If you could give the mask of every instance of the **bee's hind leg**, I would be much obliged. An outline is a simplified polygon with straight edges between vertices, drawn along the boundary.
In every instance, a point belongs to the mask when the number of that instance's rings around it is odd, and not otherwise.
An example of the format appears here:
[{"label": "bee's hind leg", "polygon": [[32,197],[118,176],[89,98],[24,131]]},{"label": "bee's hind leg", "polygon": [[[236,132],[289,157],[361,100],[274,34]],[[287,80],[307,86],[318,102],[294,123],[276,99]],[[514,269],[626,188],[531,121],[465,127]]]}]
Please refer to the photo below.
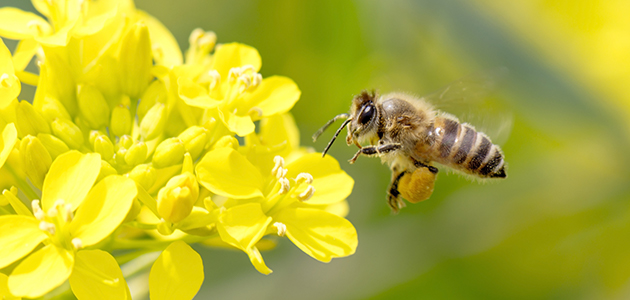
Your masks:
[{"label": "bee's hind leg", "polygon": [[400,172],[396,172],[392,169],[392,181],[388,189],[387,198],[387,202],[390,207],[394,213],[398,213],[401,208],[405,207],[405,204],[400,196],[400,191],[398,190],[398,186],[400,179],[408,172],[404,171]]},{"label": "bee's hind leg", "polygon": [[395,151],[403,147],[399,144],[395,144],[391,143],[393,144],[386,144],[375,146],[367,146],[362,148],[358,150],[354,156],[349,161],[351,164],[355,162],[358,157],[363,154],[368,156],[379,155],[383,153],[387,153],[393,151]]}]

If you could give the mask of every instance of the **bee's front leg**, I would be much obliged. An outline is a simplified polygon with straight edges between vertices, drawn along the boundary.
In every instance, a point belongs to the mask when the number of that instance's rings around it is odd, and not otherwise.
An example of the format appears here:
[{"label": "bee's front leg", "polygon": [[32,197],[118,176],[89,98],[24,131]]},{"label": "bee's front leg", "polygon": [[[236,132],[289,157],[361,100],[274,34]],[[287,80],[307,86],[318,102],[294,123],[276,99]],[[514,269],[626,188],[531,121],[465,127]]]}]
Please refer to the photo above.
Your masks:
[{"label": "bee's front leg", "polygon": [[349,161],[352,165],[361,154],[369,156],[379,155],[385,153],[386,153],[397,150],[401,148],[401,144],[396,144],[393,143],[389,144],[384,144],[376,146],[367,146],[360,149],[357,152]]}]

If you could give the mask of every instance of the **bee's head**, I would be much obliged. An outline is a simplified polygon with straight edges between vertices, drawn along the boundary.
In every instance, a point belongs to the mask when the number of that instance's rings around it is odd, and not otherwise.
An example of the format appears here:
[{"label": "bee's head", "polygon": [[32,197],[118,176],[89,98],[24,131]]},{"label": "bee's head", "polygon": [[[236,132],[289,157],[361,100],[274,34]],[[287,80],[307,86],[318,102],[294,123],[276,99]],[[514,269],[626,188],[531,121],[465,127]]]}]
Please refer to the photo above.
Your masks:
[{"label": "bee's head", "polygon": [[353,143],[359,143],[364,140],[370,140],[376,132],[378,116],[378,112],[376,108],[376,100],[379,96],[375,91],[369,92],[365,90],[358,95],[354,97],[350,114],[352,120],[348,125],[348,135],[346,140],[349,145]]},{"label": "bee's head", "polygon": [[375,92],[371,93],[364,91],[354,98],[350,114],[345,113],[336,116],[328,122],[313,135],[313,141],[316,141],[319,136],[331,125],[337,120],[342,119],[346,119],[336,132],[322,153],[322,157],[326,154],[344,127],[348,126],[348,132],[347,141],[348,145],[353,143],[360,147],[360,141],[373,139],[376,135],[377,122],[378,118],[378,112],[376,109],[375,102],[378,96]]}]

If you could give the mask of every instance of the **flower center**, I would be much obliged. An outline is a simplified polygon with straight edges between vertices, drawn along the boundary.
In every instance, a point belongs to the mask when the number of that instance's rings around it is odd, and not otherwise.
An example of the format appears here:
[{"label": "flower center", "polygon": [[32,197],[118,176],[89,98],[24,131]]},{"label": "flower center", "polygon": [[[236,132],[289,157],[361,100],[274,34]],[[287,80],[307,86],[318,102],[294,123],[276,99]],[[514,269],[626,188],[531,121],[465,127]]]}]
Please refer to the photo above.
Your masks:
[{"label": "flower center", "polygon": [[53,207],[49,208],[45,213],[40,206],[40,200],[33,200],[31,204],[34,216],[40,221],[39,228],[48,234],[51,241],[56,244],[66,248],[76,250],[83,246],[79,238],[71,239],[67,224],[68,224],[73,220],[74,216],[72,206],[70,203],[65,203],[64,199],[58,199],[55,203]]},{"label": "flower center", "polygon": [[[316,189],[312,186],[313,180],[312,174],[306,173],[299,173],[295,179],[286,177],[288,170],[284,167],[285,163],[283,157],[277,156],[273,158],[275,164],[271,171],[271,175],[275,177],[275,179],[272,183],[274,187],[268,195],[268,200],[263,205],[263,209],[270,214],[294,203],[296,200],[302,202],[306,201],[314,195]],[[306,188],[302,189],[302,188],[306,184]]]}]

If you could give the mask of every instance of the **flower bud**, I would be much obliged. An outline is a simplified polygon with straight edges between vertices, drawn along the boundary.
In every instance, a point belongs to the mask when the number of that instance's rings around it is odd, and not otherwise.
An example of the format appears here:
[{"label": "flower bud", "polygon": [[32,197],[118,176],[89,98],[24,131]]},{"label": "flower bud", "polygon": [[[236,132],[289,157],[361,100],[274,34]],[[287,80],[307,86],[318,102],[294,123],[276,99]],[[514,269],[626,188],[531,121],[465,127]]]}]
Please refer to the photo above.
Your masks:
[{"label": "flower bud", "polygon": [[204,149],[208,141],[208,136],[207,131],[204,127],[196,126],[191,126],[183,132],[178,136],[185,146],[187,151],[191,154],[192,158],[196,159],[199,155]]},{"label": "flower bud", "polygon": [[102,159],[106,161],[113,159],[114,155],[114,145],[106,135],[101,134],[97,136],[94,140],[93,144],[93,148],[95,152],[100,154]]},{"label": "flower bud", "polygon": [[37,136],[38,139],[43,145],[47,150],[51,156],[53,160],[58,156],[64,153],[69,151],[69,147],[61,140],[53,135],[40,133]]},{"label": "flower bud", "polygon": [[147,113],[142,120],[140,126],[140,133],[142,137],[146,140],[151,140],[157,137],[163,133],[164,129],[167,119],[166,109],[165,104],[161,103],[156,103]]},{"label": "flower bud", "polygon": [[83,134],[79,128],[73,123],[69,120],[61,118],[56,118],[51,124],[52,131],[54,135],[61,139],[66,145],[73,149],[79,149],[83,146],[84,140]]},{"label": "flower bud", "polygon": [[140,164],[135,167],[128,173],[128,177],[132,179],[146,190],[149,190],[154,184],[157,178],[157,174],[155,169],[149,164]]},{"label": "flower bud", "polygon": [[233,136],[229,135],[226,135],[222,137],[213,145],[212,149],[216,149],[224,147],[230,147],[234,149],[238,149],[239,143],[237,139]]},{"label": "flower bud", "polygon": [[137,199],[133,201],[132,206],[124,220],[123,223],[130,222],[132,222],[137,216],[141,211],[142,207],[142,206],[138,200]]},{"label": "flower bud", "polygon": [[124,135],[119,138],[118,145],[116,145],[120,148],[122,148],[129,149],[134,143],[134,142],[131,136],[127,135]]},{"label": "flower bud", "polygon": [[179,164],[183,161],[183,158],[186,151],[185,146],[179,138],[170,138],[161,142],[157,147],[154,154],[152,159],[153,165],[157,168],[163,168]]},{"label": "flower bud", "polygon": [[132,166],[134,166],[140,164],[146,160],[147,154],[148,149],[146,144],[142,142],[137,142],[131,146],[127,151],[124,158],[127,165]]},{"label": "flower bud", "polygon": [[111,117],[110,128],[115,136],[120,136],[131,133],[132,121],[129,109],[123,105],[117,105],[112,111]]},{"label": "flower bud", "polygon": [[65,57],[68,54],[64,51],[59,51],[58,48],[52,47],[44,50],[46,58],[44,63],[41,64],[40,74],[45,73],[45,82],[41,82],[45,87],[46,92],[54,97],[61,102],[67,111],[73,116],[77,114],[78,108],[76,96],[76,83],[74,79],[73,73],[68,61]]},{"label": "flower bud", "polygon": [[101,168],[98,176],[96,181],[98,182],[108,176],[113,175],[117,175],[118,173],[115,168],[114,168],[107,162],[103,160],[101,160]]},{"label": "flower bud", "polygon": [[85,120],[90,127],[98,129],[108,125],[110,110],[106,100],[98,89],[90,85],[79,85],[78,101],[79,109]]},{"label": "flower bud", "polygon": [[16,109],[16,123],[18,131],[22,137],[23,136],[30,135],[35,136],[39,133],[50,133],[50,128],[46,120],[29,102],[25,101],[20,101]]},{"label": "flower bud", "polygon": [[70,115],[64,106],[57,99],[47,96],[43,97],[41,101],[36,101],[34,105],[41,113],[44,118],[49,122],[51,122],[58,118],[70,119]]},{"label": "flower bud", "polygon": [[146,25],[141,22],[138,22],[131,26],[123,38],[119,49],[118,56],[119,60],[121,85],[123,93],[134,99],[140,98],[151,80],[151,69],[153,65],[151,44],[149,35],[149,31]]},{"label": "flower bud", "polygon": [[195,176],[189,172],[171,178],[163,188],[159,190],[157,199],[158,205],[158,211],[161,217],[167,221],[174,223],[181,221],[191,213],[193,206],[197,200],[199,193],[199,188]]},{"label": "flower bud", "polygon": [[42,143],[34,136],[28,135],[21,141],[20,148],[20,153],[22,160],[23,167],[30,180],[36,187],[40,189],[42,188],[44,179],[52,163],[52,158]]},{"label": "flower bud", "polygon": [[151,83],[142,96],[139,102],[137,110],[137,115],[141,121],[152,106],[158,103],[166,103],[168,95],[166,87],[163,81],[159,80],[156,80]]},{"label": "flower bud", "polygon": [[115,158],[115,163],[118,167],[127,165],[124,158],[128,150],[125,148],[121,147],[116,151]]}]

